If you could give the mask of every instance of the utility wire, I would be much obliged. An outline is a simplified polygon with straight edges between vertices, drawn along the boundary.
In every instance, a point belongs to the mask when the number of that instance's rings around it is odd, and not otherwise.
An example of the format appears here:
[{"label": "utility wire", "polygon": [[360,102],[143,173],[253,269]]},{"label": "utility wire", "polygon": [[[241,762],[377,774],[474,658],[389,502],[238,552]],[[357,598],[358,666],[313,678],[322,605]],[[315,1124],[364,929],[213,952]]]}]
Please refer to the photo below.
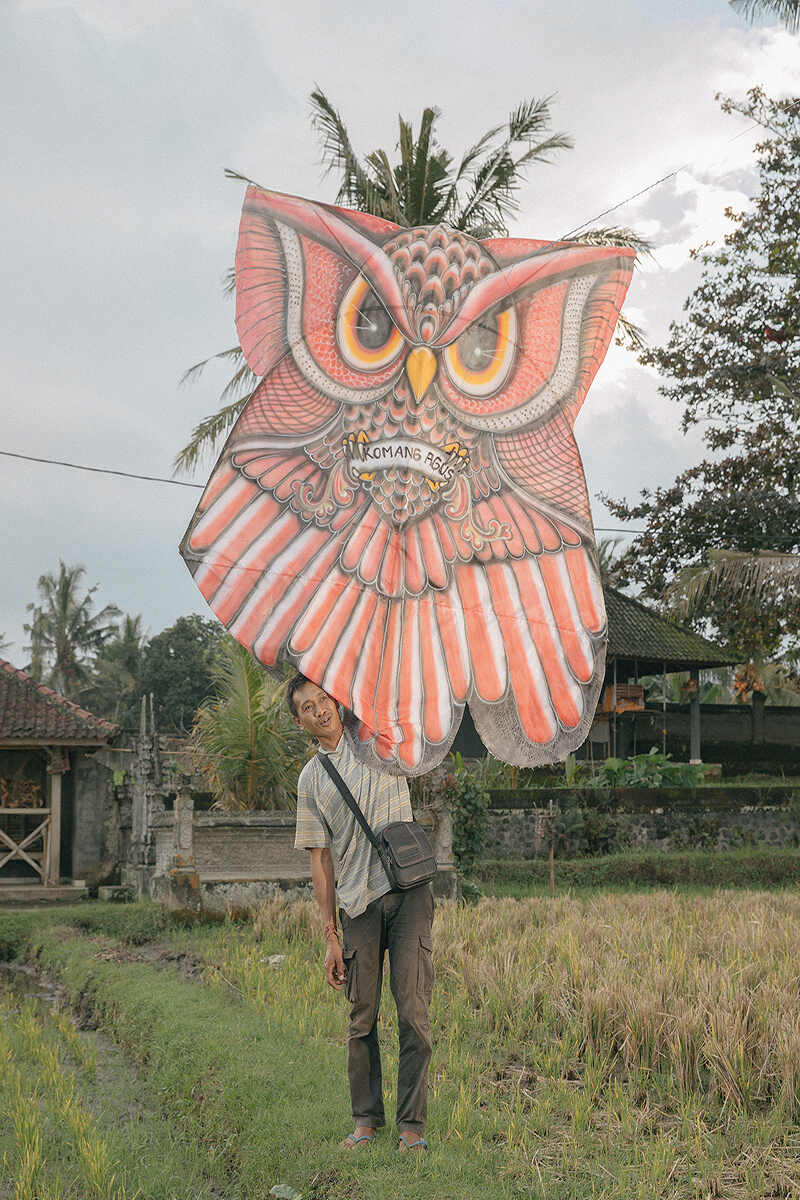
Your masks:
[{"label": "utility wire", "polygon": [[33,456],[15,452],[0,450],[0,455],[13,458],[50,465],[57,465],[73,469],[95,473],[99,473],[154,482],[158,482],[197,489],[201,489],[206,485],[164,477],[159,477],[108,468],[97,467],[65,461]]},{"label": "utility wire", "polygon": [[[128,478],[169,484],[203,490],[205,485],[171,478],[154,476],[119,470],[91,466],[18,453],[0,450],[0,455],[17,459],[49,465],[56,465],[73,469]],[[594,526],[595,530],[599,532],[638,534],[647,532],[643,530],[601,527]]]},{"label": "utility wire", "polygon": [[[695,165],[695,160],[690,160],[677,167],[649,185],[641,189],[625,199],[610,207],[595,216],[584,221],[562,236],[560,240],[567,240],[575,236],[580,230],[623,207],[677,175],[681,171]],[[761,122],[755,121],[727,139],[722,145],[727,145],[757,128],[767,128]],[[800,98],[791,104],[786,111],[790,113],[800,105]],[[706,168],[715,164],[719,159],[704,163]]]}]

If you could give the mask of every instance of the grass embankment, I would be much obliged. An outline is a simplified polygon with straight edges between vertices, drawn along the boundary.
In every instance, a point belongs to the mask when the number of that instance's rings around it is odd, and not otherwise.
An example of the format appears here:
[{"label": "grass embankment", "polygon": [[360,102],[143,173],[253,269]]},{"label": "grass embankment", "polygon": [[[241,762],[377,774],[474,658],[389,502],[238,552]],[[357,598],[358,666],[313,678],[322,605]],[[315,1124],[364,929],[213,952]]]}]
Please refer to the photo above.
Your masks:
[{"label": "grass embankment", "polygon": [[197,1200],[214,1195],[197,1168],[191,1148],[176,1141],[169,1124],[159,1113],[142,1106],[141,1084],[122,1056],[105,1038],[78,1033],[67,1015],[50,1013],[34,1001],[0,993],[0,1193],[18,1200],[180,1200]]},{"label": "grass embankment", "polygon": [[[641,895],[483,900],[473,907],[439,906],[435,928],[437,981],[432,1010],[435,1044],[430,1097],[429,1156],[401,1160],[388,1133],[367,1153],[342,1158],[335,1145],[347,1127],[344,1063],[345,1004],[324,985],[315,913],[310,902],[265,905],[254,925],[165,930],[163,915],[145,905],[0,916],[0,943],[61,976],[74,1003],[91,1006],[140,1076],[139,1094],[172,1126],[179,1151],[194,1150],[197,1173],[228,1199],[264,1197],[277,1181],[295,1185],[307,1200],[476,1197],[618,1198],[790,1197],[800,1193],[800,1001],[796,978],[800,946],[800,897],[790,893],[724,892],[708,897],[662,892]],[[202,985],[156,965],[148,931],[172,954],[189,953],[207,964]],[[387,1004],[380,1021],[387,1082],[396,1072],[394,1015]]]},{"label": "grass embankment", "polygon": [[[661,851],[628,851],[617,854],[571,859],[556,859],[554,865],[556,891],[611,889],[618,891],[631,891],[670,887],[694,892],[711,891],[720,887],[749,889],[780,888],[800,885],[800,848],[763,846],[723,852],[695,850],[665,853]],[[535,896],[549,893],[549,861],[545,858],[484,860],[476,865],[472,875],[480,887],[493,895]]]}]

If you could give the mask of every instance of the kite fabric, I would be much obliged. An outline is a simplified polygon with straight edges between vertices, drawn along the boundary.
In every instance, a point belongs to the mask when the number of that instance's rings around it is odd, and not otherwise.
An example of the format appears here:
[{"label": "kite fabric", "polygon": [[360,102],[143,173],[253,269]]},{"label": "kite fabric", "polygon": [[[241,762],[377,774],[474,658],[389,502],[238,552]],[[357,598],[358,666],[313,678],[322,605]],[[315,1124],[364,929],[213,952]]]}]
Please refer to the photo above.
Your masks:
[{"label": "kite fabric", "polygon": [[477,239],[442,225],[407,229],[373,216],[248,186],[236,255],[237,330],[246,361],[260,380],[228,439],[180,547],[202,595],[221,622],[266,668],[287,660],[342,704],[360,758],[393,774],[417,775],[440,763],[450,748],[467,703],[485,747],[501,761],[530,766],[561,760],[585,740],[603,681],[607,627],[587,490],[572,425],[610,342],[636,258],[632,249],[514,239]]}]

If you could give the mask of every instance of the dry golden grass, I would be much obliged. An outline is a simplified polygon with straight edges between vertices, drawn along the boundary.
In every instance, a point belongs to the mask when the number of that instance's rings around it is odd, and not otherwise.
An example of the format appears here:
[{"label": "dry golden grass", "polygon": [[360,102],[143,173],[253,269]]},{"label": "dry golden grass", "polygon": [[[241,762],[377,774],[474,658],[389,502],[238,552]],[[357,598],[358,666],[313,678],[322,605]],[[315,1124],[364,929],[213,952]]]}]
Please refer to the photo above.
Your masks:
[{"label": "dry golden grass", "polygon": [[[483,899],[475,906],[438,905],[435,926],[437,997],[434,1014],[447,1015],[444,1029],[466,1031],[496,1059],[498,1050],[509,1050],[509,1062],[524,1062],[526,1047],[555,1034],[571,1043],[577,1064],[590,1064],[601,1085],[638,1071],[665,1073],[674,1083],[678,1096],[700,1091],[734,1112],[777,1103],[790,1121],[800,1116],[800,897],[790,892],[734,892],[698,897],[668,892],[628,895],[600,894],[592,898]],[[316,938],[321,924],[313,901],[288,903],[277,900],[261,906],[255,918],[255,937],[275,936],[288,943]]]}]

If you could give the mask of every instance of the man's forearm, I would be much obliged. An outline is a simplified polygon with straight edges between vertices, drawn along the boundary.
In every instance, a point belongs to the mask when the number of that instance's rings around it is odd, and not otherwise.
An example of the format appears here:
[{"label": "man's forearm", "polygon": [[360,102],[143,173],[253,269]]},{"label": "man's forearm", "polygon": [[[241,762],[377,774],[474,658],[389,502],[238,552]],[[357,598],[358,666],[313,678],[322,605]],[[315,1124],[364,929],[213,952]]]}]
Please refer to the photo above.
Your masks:
[{"label": "man's forearm", "polygon": [[330,849],[311,850],[311,871],[314,894],[324,922],[326,925],[330,922],[336,923],[336,907],[334,874],[332,857]]}]

